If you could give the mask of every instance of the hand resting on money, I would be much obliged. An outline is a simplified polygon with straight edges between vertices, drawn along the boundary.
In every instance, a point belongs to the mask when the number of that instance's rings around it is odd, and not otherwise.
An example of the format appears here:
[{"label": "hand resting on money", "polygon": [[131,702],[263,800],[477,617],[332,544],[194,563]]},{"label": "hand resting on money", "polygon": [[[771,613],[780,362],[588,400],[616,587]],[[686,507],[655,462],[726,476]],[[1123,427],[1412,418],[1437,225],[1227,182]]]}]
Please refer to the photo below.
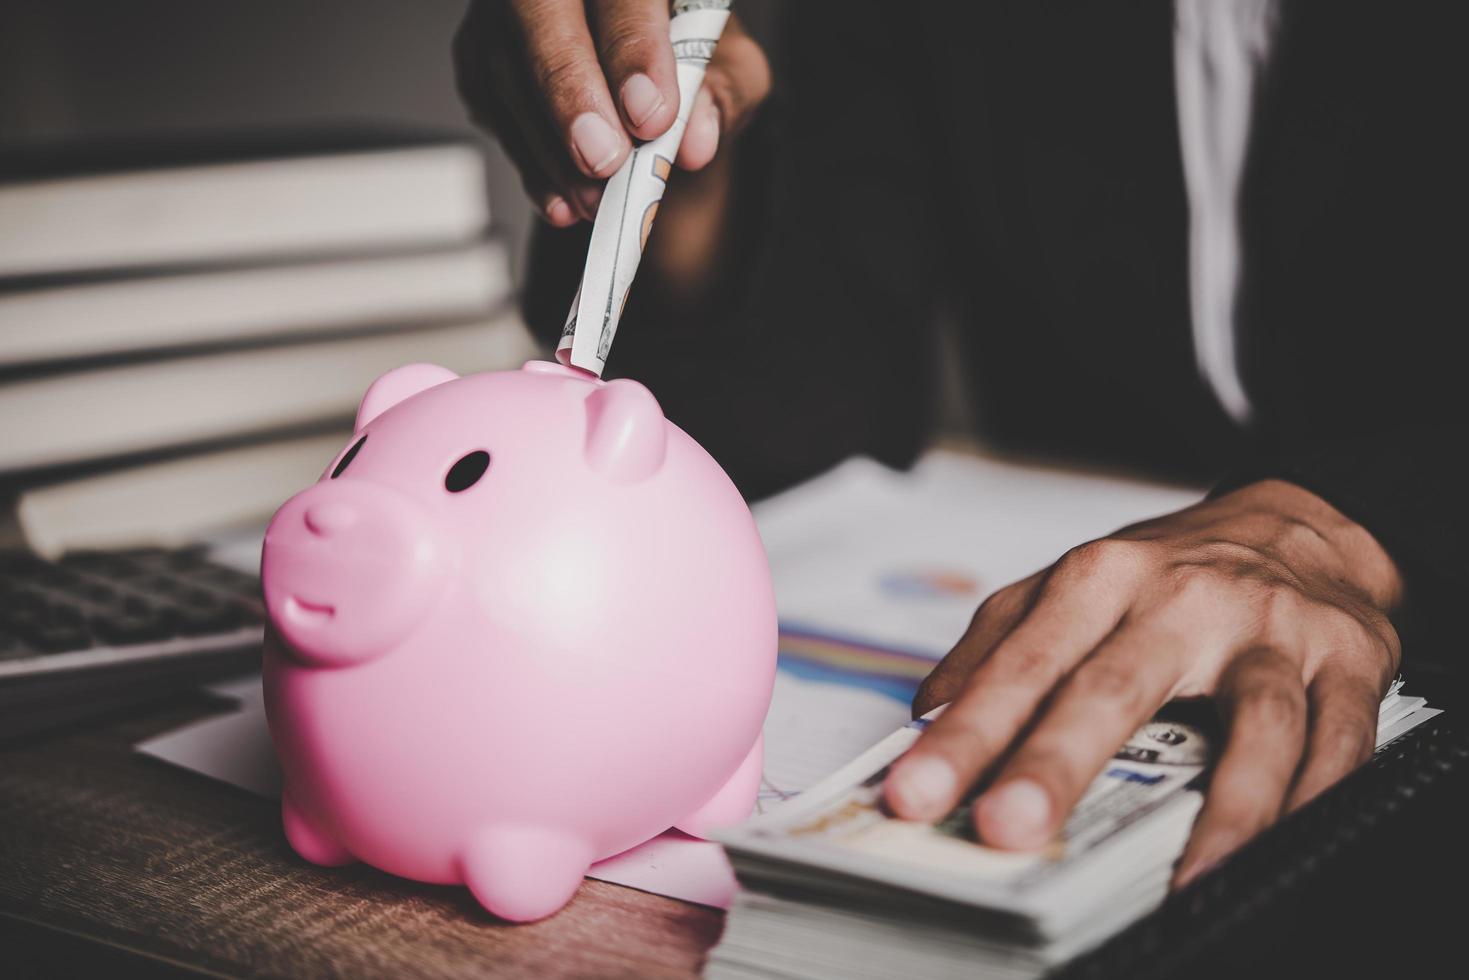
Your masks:
[{"label": "hand resting on money", "polygon": [[[679,105],[674,54],[669,37],[669,3],[664,0],[474,0],[453,42],[458,89],[476,122],[496,136],[519,170],[529,196],[547,222],[561,228],[595,216],[603,180],[615,172],[630,152],[633,139],[648,140],[663,135],[674,121]],[[770,68],[759,46],[732,17],[709,64],[675,162],[685,170],[700,170],[712,161],[723,136],[734,135],[770,91]]]},{"label": "hand resting on money", "polygon": [[1388,616],[1402,601],[1402,580],[1394,562],[1371,535],[1318,497],[1294,484],[1269,479],[1077,547],[1049,568],[996,592],[981,605],[964,637],[926,679],[914,702],[915,715],[950,704],[890,774],[883,792],[898,817],[931,821],[951,810],[969,786],[988,780],[971,813],[981,841],[1005,849],[1032,849],[1051,839],[1092,779],[1128,736],[1170,698],[1213,698],[1230,730],[1192,836],[1174,876],[1177,885],[1195,878],[1288,811],[1303,804],[1371,756],[1380,701],[1399,664],[1401,644]]}]

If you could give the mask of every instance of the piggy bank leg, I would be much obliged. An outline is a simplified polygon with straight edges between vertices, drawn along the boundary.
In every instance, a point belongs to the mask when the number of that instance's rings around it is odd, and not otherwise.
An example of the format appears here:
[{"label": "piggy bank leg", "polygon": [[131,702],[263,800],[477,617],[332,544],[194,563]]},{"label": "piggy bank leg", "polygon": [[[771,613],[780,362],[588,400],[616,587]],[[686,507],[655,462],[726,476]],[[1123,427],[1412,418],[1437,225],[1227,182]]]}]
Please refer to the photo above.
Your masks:
[{"label": "piggy bank leg", "polygon": [[482,830],[463,853],[461,864],[464,881],[479,902],[494,915],[510,921],[525,922],[543,918],[561,909],[576,892],[594,857],[589,846],[579,839],[551,829],[539,827],[495,827]]},{"label": "piggy bank leg", "polygon": [[324,866],[339,866],[353,863],[355,859],[343,846],[309,818],[291,799],[287,793],[282,800],[282,813],[284,830],[289,843],[295,852],[307,861]]},{"label": "piggy bank leg", "polygon": [[692,814],[675,824],[677,829],[696,837],[707,837],[710,830],[740,822],[752,814],[763,772],[763,734],[758,736],[749,753],[734,774],[711,798]]}]

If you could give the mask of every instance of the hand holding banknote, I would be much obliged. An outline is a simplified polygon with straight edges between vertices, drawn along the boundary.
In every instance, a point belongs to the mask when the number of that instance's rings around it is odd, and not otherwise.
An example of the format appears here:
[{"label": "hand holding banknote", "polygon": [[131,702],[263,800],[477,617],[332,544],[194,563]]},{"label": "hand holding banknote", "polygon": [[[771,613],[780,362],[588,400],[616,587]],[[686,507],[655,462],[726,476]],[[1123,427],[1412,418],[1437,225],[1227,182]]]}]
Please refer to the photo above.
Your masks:
[{"label": "hand holding banknote", "polygon": [[1205,695],[1218,702],[1229,728],[1205,804],[1176,874],[1180,884],[1209,868],[1287,811],[1304,803],[1371,756],[1380,700],[1399,664],[1401,644],[1387,615],[1402,602],[1402,579],[1391,558],[1370,534],[1311,492],[1282,481],[1266,480],[1076,548],[1051,567],[999,591],[981,606],[965,636],[926,680],[914,704],[915,714],[950,704],[892,771],[884,787],[888,804],[899,817],[931,821],[947,814],[977,780],[989,779],[971,814],[982,842],[1022,851],[1047,844],[1114,751],[1168,699]]},{"label": "hand holding banknote", "polygon": [[670,38],[670,5],[664,0],[474,0],[455,39],[454,52],[459,91],[476,122],[496,136],[517,167],[530,198],[548,222],[561,228],[596,215],[604,180],[618,171],[637,142],[662,137],[687,108],[687,125],[674,164],[686,170],[700,170],[713,159],[719,145],[737,132],[770,91],[770,71],[763,53],[734,17],[730,18],[691,106],[681,107],[674,50]]}]

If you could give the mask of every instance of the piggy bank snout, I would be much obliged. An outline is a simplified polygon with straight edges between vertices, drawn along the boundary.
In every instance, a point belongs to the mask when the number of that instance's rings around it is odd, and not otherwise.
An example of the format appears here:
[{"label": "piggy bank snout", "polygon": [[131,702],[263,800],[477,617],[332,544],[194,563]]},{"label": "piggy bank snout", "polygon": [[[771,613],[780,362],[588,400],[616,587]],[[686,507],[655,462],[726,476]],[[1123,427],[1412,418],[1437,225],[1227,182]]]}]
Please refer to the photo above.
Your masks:
[{"label": "piggy bank snout", "polygon": [[324,538],[349,530],[358,522],[359,510],[347,502],[335,500],[317,502],[306,507],[303,516],[306,527],[311,533]]},{"label": "piggy bank snout", "polygon": [[340,666],[367,661],[384,653],[407,637],[423,618],[440,581],[445,558],[441,538],[428,514],[406,494],[362,480],[322,482],[294,497],[283,506],[268,527],[262,558],[262,585],[271,621],[298,659],[317,666]]}]

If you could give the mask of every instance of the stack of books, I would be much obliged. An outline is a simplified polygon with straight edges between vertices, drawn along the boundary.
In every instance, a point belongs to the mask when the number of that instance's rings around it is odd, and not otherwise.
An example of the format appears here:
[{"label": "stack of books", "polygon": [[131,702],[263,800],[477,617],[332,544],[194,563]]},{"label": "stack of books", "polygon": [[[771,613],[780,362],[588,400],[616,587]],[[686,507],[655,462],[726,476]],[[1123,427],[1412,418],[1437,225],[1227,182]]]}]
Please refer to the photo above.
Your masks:
[{"label": "stack of books", "polygon": [[258,520],[315,477],[348,436],[357,401],[376,375],[403,363],[432,360],[462,372],[511,367],[534,351],[514,311],[507,247],[493,232],[482,155],[474,145],[449,137],[236,138],[204,146],[58,147],[0,148],[0,481],[11,488],[22,533],[36,553],[187,541],[204,529]]}]

